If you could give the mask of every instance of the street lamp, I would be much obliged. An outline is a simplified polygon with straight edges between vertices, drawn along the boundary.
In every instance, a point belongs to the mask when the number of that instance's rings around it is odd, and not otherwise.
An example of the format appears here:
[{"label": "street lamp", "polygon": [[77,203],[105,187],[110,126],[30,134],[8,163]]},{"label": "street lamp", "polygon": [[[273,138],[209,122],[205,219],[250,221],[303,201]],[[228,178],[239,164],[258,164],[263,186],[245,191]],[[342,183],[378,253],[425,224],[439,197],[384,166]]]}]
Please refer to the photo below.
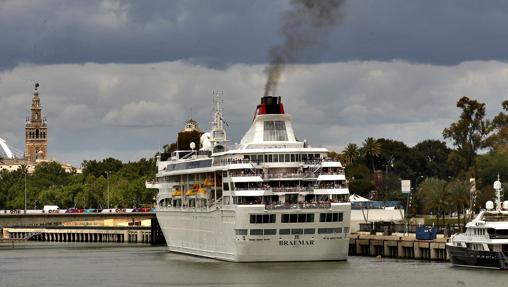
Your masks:
[{"label": "street lamp", "polygon": [[24,214],[28,213],[27,212],[27,167],[25,167],[23,168],[24,176]]},{"label": "street lamp", "polygon": [[388,182],[387,184],[388,176],[388,169],[389,167],[393,168],[394,166],[394,158],[392,155],[390,159],[385,165],[385,178],[384,182],[385,186],[385,193],[389,192],[388,191]]},{"label": "street lamp", "polygon": [[107,208],[110,209],[110,200],[109,193],[110,189],[109,184],[109,176],[111,173],[111,171],[105,171],[106,175],[107,183]]},{"label": "street lamp", "polygon": [[[405,215],[404,213],[406,223],[405,230],[405,234],[409,234],[409,227],[408,229],[409,221],[408,213],[409,211],[409,204],[411,192],[411,188],[410,187],[408,194],[407,192],[406,206]],[[418,187],[418,182],[419,180],[424,178],[424,176],[418,176],[415,181],[415,185],[413,189],[416,191],[417,185]]]}]

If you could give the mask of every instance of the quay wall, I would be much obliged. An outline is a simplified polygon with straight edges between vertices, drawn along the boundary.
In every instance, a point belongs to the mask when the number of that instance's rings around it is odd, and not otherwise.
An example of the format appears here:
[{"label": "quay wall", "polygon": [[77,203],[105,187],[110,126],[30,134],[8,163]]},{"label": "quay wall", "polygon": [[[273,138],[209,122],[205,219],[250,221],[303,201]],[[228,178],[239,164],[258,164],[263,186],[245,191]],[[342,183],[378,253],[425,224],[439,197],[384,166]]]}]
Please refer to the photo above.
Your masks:
[{"label": "quay wall", "polygon": [[414,237],[416,236],[389,236],[375,235],[351,234],[349,245],[349,256],[378,256],[391,258],[412,259],[432,260],[443,261],[448,261],[449,257],[445,247],[447,240],[446,238],[439,238],[432,240],[419,240]]},{"label": "quay wall", "polygon": [[165,240],[156,218],[151,219],[151,226],[146,227],[142,226],[39,226],[35,227],[25,226],[18,226],[6,227],[1,230],[0,238],[3,240],[8,240],[12,239],[21,240],[56,242],[103,242],[132,243],[165,244]]}]

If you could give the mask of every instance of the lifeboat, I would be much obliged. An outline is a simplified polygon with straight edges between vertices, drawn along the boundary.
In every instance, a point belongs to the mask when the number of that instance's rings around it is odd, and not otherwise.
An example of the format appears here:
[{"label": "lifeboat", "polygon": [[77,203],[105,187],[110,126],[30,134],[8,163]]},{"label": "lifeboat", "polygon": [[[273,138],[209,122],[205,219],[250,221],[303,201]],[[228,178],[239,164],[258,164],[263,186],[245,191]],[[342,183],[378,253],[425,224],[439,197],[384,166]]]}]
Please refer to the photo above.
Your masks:
[{"label": "lifeboat", "polygon": [[182,194],[181,190],[175,189],[177,190],[174,190],[171,194],[172,198],[173,197],[181,196]]},{"label": "lifeboat", "polygon": [[214,185],[214,180],[210,178],[206,178],[204,181],[204,186],[209,187],[215,186]]},{"label": "lifeboat", "polygon": [[201,187],[198,190],[197,195],[200,197],[206,198],[207,194],[207,192],[205,188]]}]

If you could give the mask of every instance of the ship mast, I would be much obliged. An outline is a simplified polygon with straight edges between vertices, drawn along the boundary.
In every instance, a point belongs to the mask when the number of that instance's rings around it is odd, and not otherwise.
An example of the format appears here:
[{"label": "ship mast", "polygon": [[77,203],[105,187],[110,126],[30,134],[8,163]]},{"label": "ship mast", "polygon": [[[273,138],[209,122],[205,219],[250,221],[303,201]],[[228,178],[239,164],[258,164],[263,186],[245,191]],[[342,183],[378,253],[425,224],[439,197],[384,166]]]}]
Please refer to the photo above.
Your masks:
[{"label": "ship mast", "polygon": [[226,132],[223,125],[224,121],[223,116],[223,109],[222,107],[223,101],[221,97],[223,95],[223,91],[213,91],[213,95],[214,115],[212,125],[212,129],[210,141],[212,142],[213,146],[213,152],[220,152],[225,150],[227,139]]}]

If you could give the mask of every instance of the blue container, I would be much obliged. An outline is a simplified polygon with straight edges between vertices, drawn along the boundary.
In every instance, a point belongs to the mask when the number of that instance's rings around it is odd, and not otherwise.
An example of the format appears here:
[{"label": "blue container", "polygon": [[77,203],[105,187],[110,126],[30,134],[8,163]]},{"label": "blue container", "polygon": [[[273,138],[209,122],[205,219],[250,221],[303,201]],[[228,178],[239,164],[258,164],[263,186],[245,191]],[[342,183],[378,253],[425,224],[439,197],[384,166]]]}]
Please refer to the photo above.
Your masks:
[{"label": "blue container", "polygon": [[437,233],[437,229],[436,227],[422,226],[417,226],[416,229],[416,239],[421,240],[431,240],[436,239]]}]

